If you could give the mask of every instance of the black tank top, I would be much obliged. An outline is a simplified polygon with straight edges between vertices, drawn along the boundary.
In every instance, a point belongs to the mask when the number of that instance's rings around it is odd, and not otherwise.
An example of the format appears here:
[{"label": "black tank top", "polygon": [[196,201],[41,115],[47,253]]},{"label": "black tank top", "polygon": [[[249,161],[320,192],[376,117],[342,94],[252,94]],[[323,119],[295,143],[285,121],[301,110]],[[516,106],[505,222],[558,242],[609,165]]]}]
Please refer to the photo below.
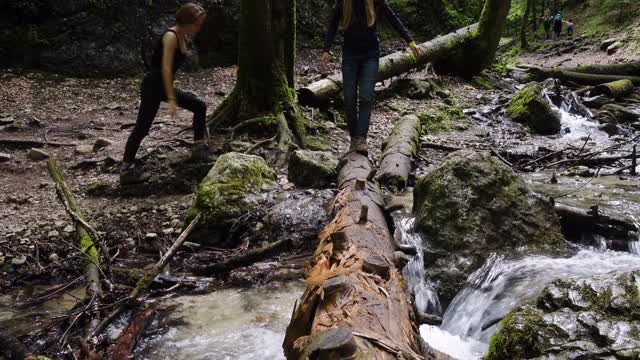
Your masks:
[{"label": "black tank top", "polygon": [[[157,43],[154,49],[150,63],[149,72],[157,73],[161,73],[162,67],[162,58],[164,51],[164,45],[162,39],[167,32],[172,32],[178,36],[178,34],[173,29],[168,29],[160,38]],[[175,50],[174,55],[173,67],[172,72],[174,75],[178,69],[182,64],[186,58],[186,54],[183,54],[180,48],[179,41],[178,39],[178,45]]]}]

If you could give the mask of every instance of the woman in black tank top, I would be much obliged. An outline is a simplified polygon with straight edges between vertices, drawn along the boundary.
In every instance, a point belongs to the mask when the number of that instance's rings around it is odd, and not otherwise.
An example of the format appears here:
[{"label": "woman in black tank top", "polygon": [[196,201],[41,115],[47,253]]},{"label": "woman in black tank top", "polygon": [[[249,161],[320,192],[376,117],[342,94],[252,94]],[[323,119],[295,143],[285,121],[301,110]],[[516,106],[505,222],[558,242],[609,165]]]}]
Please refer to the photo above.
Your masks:
[{"label": "woman in black tank top", "polygon": [[187,51],[186,44],[186,34],[195,34],[199,31],[206,17],[206,12],[201,6],[188,2],[180,7],[176,15],[176,25],[166,31],[155,46],[150,65],[146,70],[141,87],[141,101],[136,124],[126,144],[123,160],[120,171],[120,181],[122,185],[145,182],[150,176],[133,166],[136,153],[143,138],[147,135],[158,110],[161,100],[169,103],[169,112],[173,117],[178,106],[193,112],[194,144],[192,151],[192,159],[197,161],[212,162],[216,160],[206,141],[206,103],[194,95],[174,88],[175,73],[185,60]]}]

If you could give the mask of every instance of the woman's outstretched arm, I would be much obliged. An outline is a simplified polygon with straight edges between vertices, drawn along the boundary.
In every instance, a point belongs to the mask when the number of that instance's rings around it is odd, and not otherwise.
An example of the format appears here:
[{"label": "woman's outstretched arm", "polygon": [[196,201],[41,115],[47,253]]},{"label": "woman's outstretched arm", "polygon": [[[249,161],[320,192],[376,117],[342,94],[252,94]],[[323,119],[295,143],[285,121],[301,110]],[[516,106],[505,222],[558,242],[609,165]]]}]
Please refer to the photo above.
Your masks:
[{"label": "woman's outstretched arm", "polygon": [[174,86],[173,69],[174,57],[175,51],[178,45],[178,40],[175,33],[169,31],[164,34],[162,41],[163,43],[162,68],[162,77],[165,89],[167,101],[176,100],[176,96]]}]

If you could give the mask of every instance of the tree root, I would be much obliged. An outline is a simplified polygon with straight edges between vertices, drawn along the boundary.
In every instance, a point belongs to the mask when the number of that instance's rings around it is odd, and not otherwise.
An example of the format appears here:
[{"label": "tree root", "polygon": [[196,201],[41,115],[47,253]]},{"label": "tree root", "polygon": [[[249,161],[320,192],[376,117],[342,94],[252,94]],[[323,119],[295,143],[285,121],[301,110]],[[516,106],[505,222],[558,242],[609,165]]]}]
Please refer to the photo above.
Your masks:
[{"label": "tree root", "polygon": [[276,136],[260,141],[255,144],[245,151],[246,154],[249,154],[256,149],[262,146],[275,142],[277,139],[277,134]]}]

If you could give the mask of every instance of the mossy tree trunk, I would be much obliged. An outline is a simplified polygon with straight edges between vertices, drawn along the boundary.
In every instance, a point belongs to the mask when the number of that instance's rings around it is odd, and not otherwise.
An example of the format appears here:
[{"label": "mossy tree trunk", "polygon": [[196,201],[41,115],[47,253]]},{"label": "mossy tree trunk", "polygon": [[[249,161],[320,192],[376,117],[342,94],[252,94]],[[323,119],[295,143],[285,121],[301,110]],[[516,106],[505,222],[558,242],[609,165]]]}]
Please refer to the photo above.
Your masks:
[{"label": "mossy tree trunk", "polygon": [[527,1],[521,24],[520,36],[521,48],[523,49],[527,49],[528,47],[527,34],[529,15],[533,6],[533,0],[527,0]]},{"label": "mossy tree trunk", "polygon": [[532,0],[532,5],[531,9],[532,13],[532,29],[534,32],[537,31],[538,20],[537,5],[537,0]]},{"label": "mossy tree trunk", "polygon": [[299,146],[304,146],[304,121],[295,103],[295,81],[294,77],[295,51],[296,5],[295,0],[241,0],[241,11],[238,66],[237,78],[234,90],[225,100],[209,119],[209,126],[214,127],[222,127],[237,126],[247,120],[261,119],[258,123],[276,129],[284,124],[277,119],[283,114],[287,121],[283,123],[289,127],[285,131],[279,130],[281,142],[291,143],[291,129]]},{"label": "mossy tree trunk", "polygon": [[435,59],[433,62],[436,71],[458,75],[467,78],[472,77],[478,74],[491,63],[494,59],[497,48],[502,35],[510,7],[511,0],[486,0],[484,6],[477,29],[464,38],[456,40],[456,44],[451,44],[450,49],[446,57]]}]

